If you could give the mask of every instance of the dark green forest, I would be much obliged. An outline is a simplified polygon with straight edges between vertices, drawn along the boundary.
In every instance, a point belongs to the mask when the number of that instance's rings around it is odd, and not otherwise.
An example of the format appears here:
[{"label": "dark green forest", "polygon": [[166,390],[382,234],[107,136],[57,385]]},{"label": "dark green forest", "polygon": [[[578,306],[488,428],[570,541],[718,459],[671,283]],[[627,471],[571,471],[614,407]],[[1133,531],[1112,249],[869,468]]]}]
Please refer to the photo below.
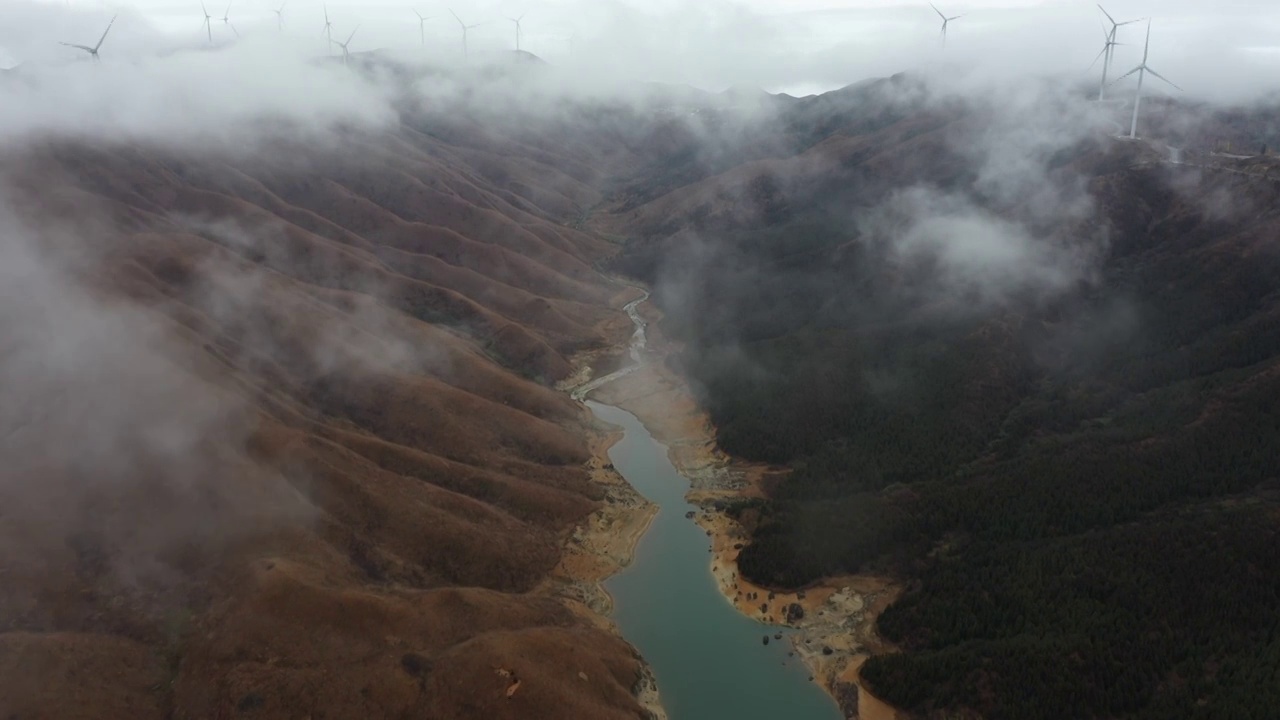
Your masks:
[{"label": "dark green forest", "polygon": [[[886,701],[924,717],[973,712],[987,718],[1271,718],[1280,715],[1280,249],[1280,186],[1248,180],[1197,177],[1198,193],[1235,192],[1250,212],[1224,218],[1176,191],[1161,167],[1108,157],[1106,148],[1085,147],[1076,160],[1111,237],[1097,276],[1052,296],[1030,292],[987,305],[936,296],[928,273],[902,266],[856,229],[864,204],[855,181],[755,227],[699,227],[698,240],[656,233],[632,241],[616,266],[653,284],[667,330],[687,347],[673,362],[692,380],[729,454],[792,468],[767,503],[739,562],[743,576],[772,588],[799,588],[825,575],[866,571],[897,576],[908,590],[879,620],[879,632],[903,651],[868,660],[862,677]],[[1258,251],[1257,238],[1271,238],[1270,251]]]}]

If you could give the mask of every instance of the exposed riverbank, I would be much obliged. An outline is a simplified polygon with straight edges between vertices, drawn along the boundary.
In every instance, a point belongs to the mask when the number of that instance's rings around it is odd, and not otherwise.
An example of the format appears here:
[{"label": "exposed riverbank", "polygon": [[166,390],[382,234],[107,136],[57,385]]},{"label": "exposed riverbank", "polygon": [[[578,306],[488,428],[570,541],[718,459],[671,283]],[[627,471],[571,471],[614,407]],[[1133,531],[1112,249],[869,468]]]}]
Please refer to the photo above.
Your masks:
[{"label": "exposed riverbank", "polygon": [[693,398],[684,380],[668,369],[662,359],[675,349],[661,334],[660,313],[647,303],[637,309],[648,324],[647,362],[595,390],[593,396],[601,402],[620,407],[634,414],[655,438],[667,446],[670,460],[691,485],[686,498],[701,508],[694,518],[712,540],[711,571],[722,594],[743,614],[760,621],[787,625],[800,631],[791,637],[796,655],[805,663],[812,675],[839,704],[846,717],[885,720],[899,717],[895,710],[867,693],[858,680],[858,670],[869,654],[887,649],[874,632],[875,617],[896,598],[900,589],[885,579],[861,576],[828,579],[800,592],[779,593],[747,583],[738,576],[736,556],[748,537],[747,530],[716,507],[727,502],[763,496],[761,483],[768,474],[779,471],[734,460],[716,448],[714,427]]},{"label": "exposed riverbank", "polygon": [[[648,530],[658,510],[657,506],[645,499],[614,469],[608,458],[608,450],[622,438],[622,433],[599,428],[591,443],[592,457],[588,464],[592,481],[605,491],[601,506],[576,528],[566,542],[561,560],[540,589],[566,600],[597,626],[621,636],[621,632],[609,617],[613,610],[613,600],[602,583],[633,562],[638,543]],[[642,656],[643,673],[633,692],[640,703],[649,713],[649,720],[668,720],[652,671]]]},{"label": "exposed riverbank", "polygon": [[599,417],[625,430],[624,438],[609,451],[618,471],[642,494],[660,506],[652,527],[638,545],[634,562],[605,583],[615,600],[612,620],[652,667],[671,720],[703,720],[707,718],[737,718],[741,720],[838,720],[842,715],[836,703],[816,685],[784,640],[792,631],[747,617],[726,602],[707,565],[712,543],[706,532],[691,520],[699,508],[687,501],[688,481],[671,462],[667,447],[654,438],[635,415],[619,408],[592,401],[587,404]]},{"label": "exposed riverbank", "polygon": [[[568,601],[569,606],[599,627],[621,636],[619,629],[610,618],[614,602],[603,586],[604,581],[632,563],[638,544],[650,527],[659,508],[639,494],[614,468],[608,457],[609,450],[624,436],[617,428],[601,422],[583,405],[583,422],[588,428],[591,457],[587,464],[592,482],[604,491],[601,506],[577,526],[566,540],[560,562],[536,592],[555,596]],[[588,384],[598,385],[604,381],[604,376],[594,379],[594,366],[618,349],[612,348],[585,353],[574,358],[575,374],[558,385],[558,389],[576,396]],[[643,673],[633,692],[652,720],[667,720],[652,671],[642,656]],[[626,299],[631,310],[648,295],[635,290]],[[629,314],[614,321],[630,330],[632,323]],[[623,347],[629,351],[636,337],[633,333]],[[618,335],[624,330],[613,328]]]}]

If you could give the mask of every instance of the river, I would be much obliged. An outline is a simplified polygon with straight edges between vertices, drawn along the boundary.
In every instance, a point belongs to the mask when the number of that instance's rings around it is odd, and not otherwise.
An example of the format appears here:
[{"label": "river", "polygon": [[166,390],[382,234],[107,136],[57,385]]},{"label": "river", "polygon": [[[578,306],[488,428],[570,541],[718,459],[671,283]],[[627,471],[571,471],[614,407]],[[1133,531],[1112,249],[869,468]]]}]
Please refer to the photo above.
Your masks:
[{"label": "river", "polygon": [[[623,429],[624,437],[609,450],[610,461],[635,489],[659,507],[659,513],[638,545],[632,564],[604,583],[614,600],[614,622],[652,667],[664,708],[671,720],[838,720],[842,716],[835,703],[810,677],[800,658],[790,656],[789,629],[762,624],[739,613],[720,592],[710,571],[710,538],[685,514],[698,508],[684,500],[690,485],[669,460],[666,447],[655,440],[633,414],[621,409],[590,401],[586,402],[596,416]],[[645,327],[636,310],[643,298],[626,308],[637,328],[632,340],[632,360],[642,364]],[[573,393],[578,400],[603,383],[594,382]]]}]

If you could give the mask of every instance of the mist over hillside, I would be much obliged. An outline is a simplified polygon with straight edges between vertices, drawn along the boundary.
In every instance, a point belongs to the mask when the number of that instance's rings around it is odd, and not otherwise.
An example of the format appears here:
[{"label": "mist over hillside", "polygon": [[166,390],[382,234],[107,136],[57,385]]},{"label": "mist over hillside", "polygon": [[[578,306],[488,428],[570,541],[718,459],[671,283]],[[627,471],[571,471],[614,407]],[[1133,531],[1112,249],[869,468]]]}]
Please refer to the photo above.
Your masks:
[{"label": "mist over hillside", "polygon": [[[693,5],[678,0],[593,2],[568,0],[530,5],[494,0],[469,0],[449,4],[298,2],[287,6],[278,20],[271,3],[209,6],[212,21],[207,37],[198,3],[186,5],[160,0],[136,0],[118,6],[69,3],[7,2],[0,31],[0,65],[72,62],[79,52],[56,44],[96,39],[111,14],[119,11],[118,42],[108,46],[116,58],[132,60],[152,54],[256,45],[319,56],[330,50],[321,39],[327,6],[335,40],[345,40],[354,29],[352,53],[383,52],[438,64],[462,63],[461,31],[450,10],[474,27],[467,40],[474,59],[508,53],[515,48],[515,28],[509,18],[522,17],[522,49],[601,87],[638,80],[690,85],[714,92],[740,85],[801,96],[832,90],[868,78],[909,71],[948,77],[951,86],[1004,84],[1046,75],[1086,81],[1097,77],[1089,65],[1103,45],[1096,5],[1074,0],[979,0],[936,4],[949,15],[963,15],[950,28],[946,47],[939,42],[940,22],[928,4],[913,0],[839,1],[714,0]],[[1259,0],[1238,0],[1213,6],[1192,0],[1153,3],[1121,0],[1104,6],[1119,20],[1153,18],[1152,66],[1195,96],[1222,102],[1241,102],[1277,90],[1275,32],[1280,21],[1274,6]],[[1140,26],[1123,28],[1115,60],[1120,73],[1139,64],[1142,54]],[[415,10],[430,19],[420,24]]]},{"label": "mist over hillside", "polygon": [[1114,139],[1112,116],[1061,89],[958,97],[909,75],[791,104],[780,125],[818,132],[790,144],[790,153],[759,158],[748,149],[742,163],[621,206],[616,218],[637,235],[613,265],[652,282],[669,331],[685,345],[678,366],[697,383],[723,449],[738,456],[791,468],[763,502],[749,499],[720,506],[752,532],[737,561],[744,578],[773,589],[803,588],[825,577],[870,572],[905,579],[908,591],[879,620],[880,631],[904,651],[869,659],[860,676],[877,695],[920,717],[1221,717],[1266,714],[1277,666],[1275,626],[1262,618],[1280,590],[1274,581],[1276,421],[1280,263],[1276,240],[1280,163],[1270,156],[1224,155],[1225,143],[1251,149],[1275,143],[1275,108],[1225,110],[1176,104],[1154,106],[1146,142]]},{"label": "mist over hillside", "polygon": [[[478,31],[464,63],[447,24],[414,48],[416,23],[372,8],[347,61],[318,41],[317,6],[293,7],[278,30],[268,8],[248,8],[233,36],[215,18],[205,40],[189,17],[145,2],[122,8],[96,64],[58,42],[92,42],[115,9],[14,1],[0,12],[0,457],[0,716],[83,717],[647,717],[643,660],[581,602],[581,580],[563,573],[567,542],[613,498],[598,482],[600,429],[556,384],[580,372],[583,354],[617,350],[633,331],[621,308],[646,283],[680,352],[670,359],[709,412],[723,450],[780,469],[767,498],[723,507],[752,532],[737,562],[744,577],[780,589],[860,571],[894,577],[908,589],[878,626],[902,651],[870,659],[861,677],[878,695],[916,717],[1264,717],[1277,702],[1276,415],[1280,353],[1279,163],[1280,123],[1265,36],[1273,12],[1234,5],[1224,18],[1252,17],[1216,68],[1187,37],[1226,37],[1228,26],[1188,2],[1165,6],[1152,65],[1189,89],[1145,98],[1138,139],[1128,140],[1130,85],[1099,105],[1096,78],[1078,74],[1098,48],[1096,28],[1064,3],[981,14],[954,28],[944,55],[930,16],[905,7],[838,11],[716,4],[695,10],[615,4],[550,8],[524,51],[513,53],[507,29]],[[849,17],[850,37],[785,60],[834,16]],[[1064,30],[1047,37],[1008,30],[1060,20]],[[348,38],[358,7],[329,6]],[[473,4],[460,15],[505,18],[503,7]],[[577,29],[577,50],[543,50]]]},{"label": "mist over hillside", "polygon": [[[518,126],[478,100],[469,111],[461,87],[484,89],[483,81],[405,75],[394,65],[369,66],[366,74],[303,59],[256,73],[265,61],[250,48],[239,54],[155,58],[120,66],[29,68],[4,80],[2,177],[4,444],[0,524],[0,658],[4,714],[74,717],[208,717],[243,711],[289,718],[304,708],[340,716],[637,717],[641,666],[631,646],[586,618],[555,589],[573,579],[553,577],[569,531],[602,505],[603,490],[588,478],[590,423],[577,405],[548,386],[568,375],[575,352],[618,342],[629,331],[615,309],[625,288],[593,268],[614,246],[570,223],[599,199],[599,178],[635,158],[606,123],[573,132],[551,116]],[[525,690],[514,703],[495,665],[521,676]]]}]

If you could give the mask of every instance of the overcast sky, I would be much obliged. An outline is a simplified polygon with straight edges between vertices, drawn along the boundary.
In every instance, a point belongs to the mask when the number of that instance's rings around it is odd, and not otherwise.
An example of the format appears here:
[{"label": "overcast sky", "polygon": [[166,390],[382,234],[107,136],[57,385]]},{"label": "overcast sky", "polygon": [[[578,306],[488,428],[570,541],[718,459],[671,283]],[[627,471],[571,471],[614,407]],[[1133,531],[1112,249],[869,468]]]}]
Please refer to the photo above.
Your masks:
[{"label": "overcast sky", "polygon": [[[1089,67],[1103,44],[1102,14],[1087,0],[941,0],[939,6],[949,15],[965,15],[951,25],[945,50],[938,41],[941,22],[927,3],[887,0],[447,0],[353,2],[337,0],[328,3],[335,36],[344,37],[359,23],[351,51],[385,48],[411,51],[420,44],[414,8],[433,18],[425,24],[427,52],[442,60],[461,56],[461,31],[449,14],[450,6],[469,23],[481,23],[470,34],[470,48],[480,54],[514,46],[514,25],[506,18],[523,14],[524,48],[558,64],[574,64],[628,78],[687,83],[715,91],[736,84],[801,94],[835,88],[869,77],[946,64],[1002,81],[1031,73],[1100,80],[1101,66]],[[1227,101],[1248,99],[1280,88],[1280,2],[1265,0],[1113,0],[1103,5],[1119,20],[1153,16],[1150,66],[1196,97]],[[0,65],[75,60],[77,51],[56,45],[57,40],[91,44],[112,12],[122,15],[103,51],[104,58],[167,46],[205,43],[199,0],[132,0],[6,0],[0,4]],[[324,52],[322,0],[287,0],[284,33],[292,44]],[[278,38],[271,0],[233,0],[228,16],[243,37]],[[1115,69],[1119,75],[1140,62],[1145,24],[1122,27]],[[208,0],[216,42],[230,42],[235,36],[219,20],[227,9],[224,0]]]}]

